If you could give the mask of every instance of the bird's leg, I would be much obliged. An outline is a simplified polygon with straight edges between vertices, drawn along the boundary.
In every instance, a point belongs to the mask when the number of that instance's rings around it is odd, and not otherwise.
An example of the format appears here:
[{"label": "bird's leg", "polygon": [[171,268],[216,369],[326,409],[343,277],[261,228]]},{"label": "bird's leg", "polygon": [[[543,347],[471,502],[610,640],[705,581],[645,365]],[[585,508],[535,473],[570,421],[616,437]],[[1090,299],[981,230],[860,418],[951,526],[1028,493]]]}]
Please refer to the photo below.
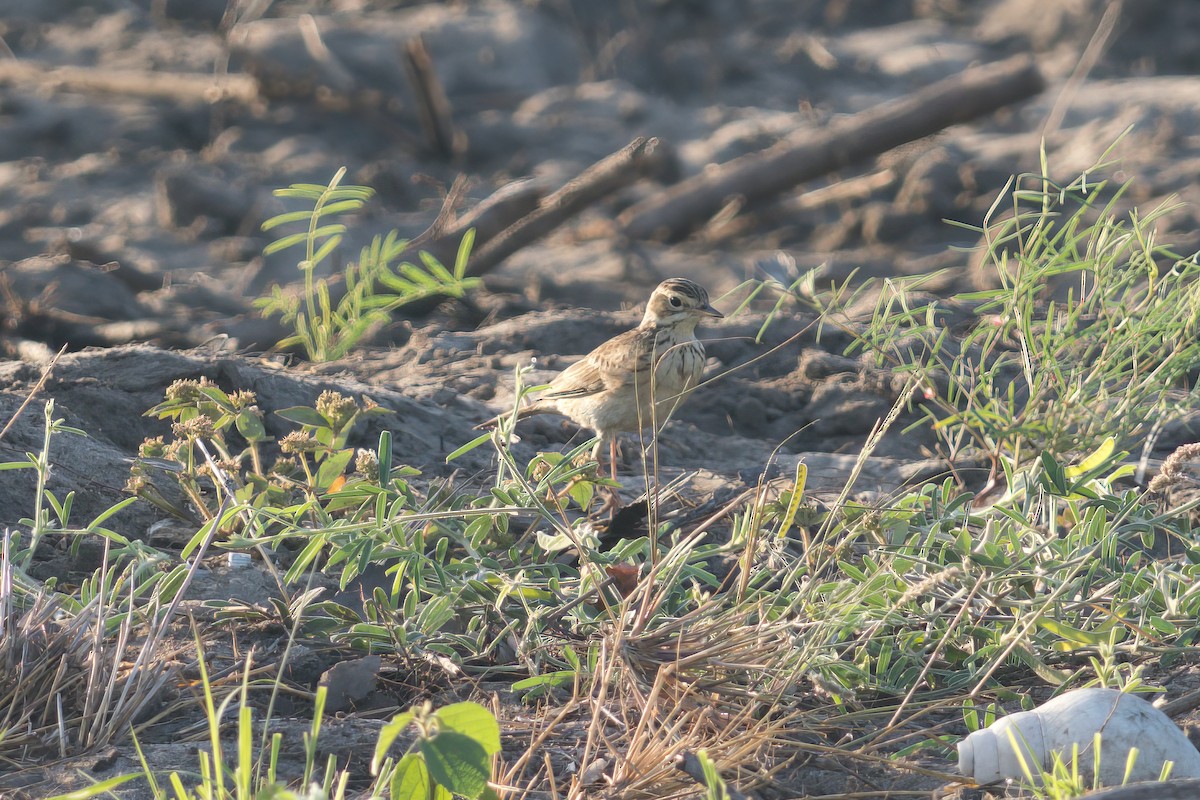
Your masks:
[{"label": "bird's leg", "polygon": [[[604,487],[606,497],[597,514],[601,516],[607,513],[611,516],[620,508],[620,501],[619,490],[615,487]],[[610,475],[613,481],[616,482],[616,464],[617,446],[615,436],[608,439],[609,446],[610,466]],[[601,458],[600,458],[603,448],[603,437],[597,443],[592,453],[597,463],[597,475],[603,475]]]}]

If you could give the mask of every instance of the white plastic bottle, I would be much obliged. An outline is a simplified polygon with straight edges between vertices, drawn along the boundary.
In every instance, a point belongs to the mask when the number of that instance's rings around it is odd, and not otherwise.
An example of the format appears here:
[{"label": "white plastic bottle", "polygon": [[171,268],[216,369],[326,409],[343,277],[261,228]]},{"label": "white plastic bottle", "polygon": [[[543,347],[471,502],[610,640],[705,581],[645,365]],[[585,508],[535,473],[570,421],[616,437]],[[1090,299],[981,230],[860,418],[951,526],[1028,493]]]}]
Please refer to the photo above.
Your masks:
[{"label": "white plastic bottle", "polygon": [[[1112,689],[1092,688],[1068,692],[1035,709],[1005,716],[987,728],[972,733],[958,744],[959,771],[982,785],[1006,779],[1024,780],[1028,778],[1016,753],[1019,748],[1035,778],[1040,770],[1050,771],[1056,753],[1063,763],[1071,764],[1072,746],[1078,744],[1080,773],[1091,783],[1094,760],[1093,742],[1095,733],[1101,734],[1100,785],[1117,786],[1123,782],[1152,781],[1159,778],[1164,762],[1173,762],[1170,778],[1200,777],[1200,753],[1172,720],[1145,700]],[[1132,772],[1126,776],[1127,756],[1134,747],[1138,751]]]}]

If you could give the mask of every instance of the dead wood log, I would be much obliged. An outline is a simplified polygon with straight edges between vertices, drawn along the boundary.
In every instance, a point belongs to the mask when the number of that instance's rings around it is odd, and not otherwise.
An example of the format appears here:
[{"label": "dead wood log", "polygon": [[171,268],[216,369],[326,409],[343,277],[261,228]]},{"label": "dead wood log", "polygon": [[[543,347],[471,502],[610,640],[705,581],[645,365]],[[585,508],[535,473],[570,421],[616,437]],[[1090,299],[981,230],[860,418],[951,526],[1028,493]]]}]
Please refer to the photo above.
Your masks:
[{"label": "dead wood log", "polygon": [[659,139],[639,137],[623,148],[589,167],[558,190],[545,197],[534,211],[495,238],[476,250],[468,265],[468,274],[478,276],[489,271],[515,252],[541,238],[594,203],[616,191],[661,168],[668,157],[665,146]]},{"label": "dead wood log", "polygon": [[181,324],[173,320],[155,320],[151,319],[111,321],[74,313],[56,308],[49,307],[28,311],[11,325],[12,333],[21,338],[74,349],[89,347],[111,347],[119,345],[151,341],[165,347],[191,347],[198,343]]},{"label": "dead wood log", "polygon": [[886,168],[879,171],[846,179],[799,195],[779,198],[752,213],[732,213],[728,219],[721,219],[723,212],[697,233],[705,243],[714,244],[752,233],[754,229],[765,225],[778,224],[807,212],[831,206],[864,200],[874,193],[891,185],[898,177],[894,169]]},{"label": "dead wood log", "polygon": [[349,68],[328,47],[323,39],[315,17],[310,14],[301,14],[297,21],[300,34],[306,52],[321,71],[324,85],[340,92],[347,93],[353,91],[357,85],[357,80]]},{"label": "dead wood log", "polygon": [[[479,203],[469,212],[444,225],[435,222],[432,230],[413,239],[398,260],[416,263],[419,251],[425,251],[447,266],[454,263],[461,240],[468,229],[474,228],[477,249],[496,239],[537,209],[544,195],[544,185],[533,179],[524,179],[507,184]],[[469,261],[467,275],[474,275]]]},{"label": "dead wood log", "polygon": [[52,90],[87,92],[94,91],[140,97],[165,99],[194,104],[210,104],[228,100],[254,106],[259,100],[257,82],[250,76],[238,74],[214,75],[107,69],[99,67],[50,66],[26,59],[0,61],[0,85],[33,85]]},{"label": "dead wood log", "polygon": [[737,197],[749,204],[769,198],[797,185],[885,151],[1037,94],[1044,86],[1043,78],[1030,57],[1020,56],[975,68],[938,82],[910,96],[891,101],[864,112],[836,120],[821,129],[799,131],[763,151],[739,157],[679,183],[627,209],[618,218],[618,226],[630,238],[676,239],[702,224]]},{"label": "dead wood log", "polygon": [[1174,718],[1182,715],[1194,710],[1200,706],[1200,690],[1192,690],[1177,698],[1162,705],[1159,709],[1169,717]]}]

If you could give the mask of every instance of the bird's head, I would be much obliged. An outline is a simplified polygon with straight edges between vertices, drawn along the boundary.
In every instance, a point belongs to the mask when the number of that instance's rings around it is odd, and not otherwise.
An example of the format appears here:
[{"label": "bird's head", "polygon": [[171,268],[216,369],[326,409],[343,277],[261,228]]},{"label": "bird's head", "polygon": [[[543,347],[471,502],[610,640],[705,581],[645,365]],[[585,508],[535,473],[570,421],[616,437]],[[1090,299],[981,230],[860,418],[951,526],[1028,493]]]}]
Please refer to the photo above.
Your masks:
[{"label": "bird's head", "polygon": [[642,322],[643,326],[669,327],[681,325],[690,325],[691,330],[704,317],[723,318],[722,314],[710,305],[707,291],[697,283],[685,278],[671,278],[662,282],[653,292],[648,303]]}]

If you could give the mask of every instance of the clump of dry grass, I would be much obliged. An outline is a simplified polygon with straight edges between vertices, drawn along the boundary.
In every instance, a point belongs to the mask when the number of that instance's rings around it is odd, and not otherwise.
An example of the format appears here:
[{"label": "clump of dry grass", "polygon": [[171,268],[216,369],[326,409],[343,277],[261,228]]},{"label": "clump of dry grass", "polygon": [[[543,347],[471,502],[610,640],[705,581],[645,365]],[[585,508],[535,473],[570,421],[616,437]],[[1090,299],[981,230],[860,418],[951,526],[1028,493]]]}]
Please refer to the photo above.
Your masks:
[{"label": "clump of dry grass", "polygon": [[100,591],[82,607],[44,587],[22,587],[9,552],[11,535],[3,536],[3,557],[0,561],[0,708],[4,709],[0,724],[0,765],[15,766],[94,751],[127,734],[137,719],[148,711],[170,677],[164,665],[155,659],[151,640],[137,649],[132,664],[125,660],[134,628],[133,615],[117,599],[117,587],[128,584],[132,569],[103,582],[111,592]]}]

